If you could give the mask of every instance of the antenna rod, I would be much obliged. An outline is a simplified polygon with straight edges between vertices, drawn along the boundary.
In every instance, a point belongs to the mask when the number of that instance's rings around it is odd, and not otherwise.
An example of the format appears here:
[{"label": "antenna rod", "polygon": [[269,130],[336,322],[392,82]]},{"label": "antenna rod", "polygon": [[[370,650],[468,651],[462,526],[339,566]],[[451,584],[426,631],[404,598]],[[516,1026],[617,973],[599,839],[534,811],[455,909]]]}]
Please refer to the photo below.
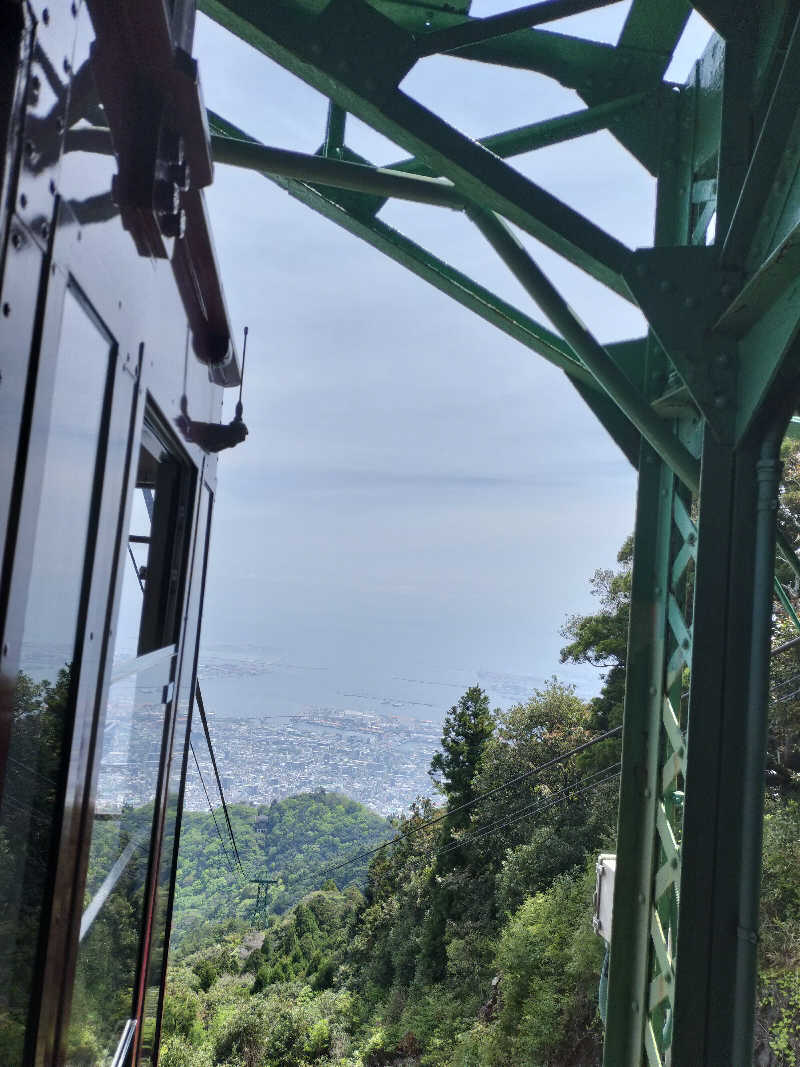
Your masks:
[{"label": "antenna rod", "polygon": [[242,396],[243,383],[245,368],[247,341],[249,331],[248,326],[244,326],[244,334],[242,358],[242,365],[240,379],[239,397],[236,407],[236,419],[241,419],[243,411]]}]

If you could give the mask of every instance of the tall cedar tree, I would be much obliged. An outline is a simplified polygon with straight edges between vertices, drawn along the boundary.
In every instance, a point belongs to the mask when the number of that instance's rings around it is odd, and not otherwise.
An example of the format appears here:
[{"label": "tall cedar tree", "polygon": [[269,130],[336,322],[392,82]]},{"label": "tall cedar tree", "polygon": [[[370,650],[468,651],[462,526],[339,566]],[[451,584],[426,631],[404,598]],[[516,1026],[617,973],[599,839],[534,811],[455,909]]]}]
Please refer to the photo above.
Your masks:
[{"label": "tall cedar tree", "polygon": [[[442,751],[436,753],[432,759],[429,772],[438,789],[443,793],[451,810],[471,801],[475,795],[473,782],[481,755],[487,740],[492,736],[496,718],[490,709],[488,695],[477,685],[469,688],[449,711],[444,722],[441,746]],[[450,829],[466,826],[469,822],[469,811],[463,811],[446,821]]]}]

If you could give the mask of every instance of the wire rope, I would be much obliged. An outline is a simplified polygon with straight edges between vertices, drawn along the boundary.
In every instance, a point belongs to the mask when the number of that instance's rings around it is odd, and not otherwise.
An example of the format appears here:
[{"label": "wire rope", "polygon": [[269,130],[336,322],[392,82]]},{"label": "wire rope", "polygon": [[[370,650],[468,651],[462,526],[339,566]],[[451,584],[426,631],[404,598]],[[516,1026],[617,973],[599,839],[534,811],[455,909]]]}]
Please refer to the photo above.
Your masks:
[{"label": "wire rope", "polygon": [[199,763],[191,738],[189,744],[206,798],[213,821],[227,862],[232,874],[236,874],[234,867],[226,847],[218,824]]},{"label": "wire rope", "polygon": [[[444,848],[436,851],[434,855],[442,855],[455,850],[505,826],[512,825],[522,819],[536,814],[565,801],[573,796],[578,796],[599,786],[617,776],[621,769],[621,761],[574,782],[558,793],[517,809],[488,825],[478,828],[465,837],[461,838]],[[600,780],[592,782],[596,778]]]},{"label": "wire rope", "polygon": [[622,732],[622,726],[618,726],[553,758],[494,787],[479,794],[470,800],[440,815],[425,821],[403,834],[399,834],[387,841],[371,849],[363,851],[350,859],[323,869],[321,873],[331,873],[377,853],[383,849],[412,837],[456,814],[473,806],[502,791],[529,779],[542,772],[601,742],[617,736]]},{"label": "wire rope", "polygon": [[219,792],[224,815],[237,863],[243,876],[245,872],[239,853],[226,801],[224,795],[213,746],[211,740],[200,685],[196,682],[195,692],[199,712]]}]

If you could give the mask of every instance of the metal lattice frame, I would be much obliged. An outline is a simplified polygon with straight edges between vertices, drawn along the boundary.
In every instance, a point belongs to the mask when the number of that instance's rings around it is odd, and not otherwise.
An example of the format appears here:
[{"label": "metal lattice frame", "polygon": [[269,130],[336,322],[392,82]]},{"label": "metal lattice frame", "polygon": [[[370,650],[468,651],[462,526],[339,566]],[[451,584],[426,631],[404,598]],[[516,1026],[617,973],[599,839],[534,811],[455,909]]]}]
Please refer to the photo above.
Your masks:
[{"label": "metal lattice frame", "polygon": [[[607,1066],[751,1062],[766,684],[774,558],[778,444],[798,394],[800,302],[800,26],[797,0],[707,0],[693,5],[718,31],[684,87],[662,81],[691,9],[683,0],[634,0],[616,47],[538,28],[556,18],[604,6],[605,0],[548,0],[489,18],[469,18],[468,0],[422,5],[395,0],[290,0],[282,4],[237,0],[200,0],[201,10],[331,99],[328,122],[314,157],[263,146],[225,118],[210,114],[215,159],[259,171],[324,216],[382,251],[560,368],[639,471],[615,897],[605,1061]],[[658,181],[654,248],[633,251],[506,163],[514,155],[606,128]],[[578,92],[586,108],[473,142],[398,88],[418,59],[436,53],[536,72]],[[376,217],[392,195],[465,211],[554,324],[556,334]],[[603,347],[592,337],[506,225],[511,222],[641,308],[650,327],[647,338]],[[376,169],[346,146],[346,114],[356,115],[411,154],[390,168]],[[716,216],[716,239],[707,246],[706,234]],[[790,544],[781,547],[800,574]],[[94,131],[80,131],[85,148]]]}]

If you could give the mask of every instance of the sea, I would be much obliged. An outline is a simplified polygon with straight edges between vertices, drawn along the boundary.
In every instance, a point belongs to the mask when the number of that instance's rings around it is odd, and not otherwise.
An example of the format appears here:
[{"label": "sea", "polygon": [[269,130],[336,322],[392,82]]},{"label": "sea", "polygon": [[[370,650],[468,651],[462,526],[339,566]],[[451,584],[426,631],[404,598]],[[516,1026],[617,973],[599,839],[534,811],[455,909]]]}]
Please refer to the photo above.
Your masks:
[{"label": "sea", "polygon": [[[507,709],[528,699],[549,680],[547,675],[509,673],[489,668],[424,664],[345,662],[325,663],[280,649],[240,644],[206,644],[201,647],[198,676],[207,710],[216,717],[283,719],[321,711],[356,712],[407,721],[420,720],[441,725],[449,708],[455,704],[468,687],[478,684],[488,695],[492,708]],[[560,680],[575,685],[577,693],[586,699],[598,692],[598,672],[580,666],[559,665],[557,673]]]}]

